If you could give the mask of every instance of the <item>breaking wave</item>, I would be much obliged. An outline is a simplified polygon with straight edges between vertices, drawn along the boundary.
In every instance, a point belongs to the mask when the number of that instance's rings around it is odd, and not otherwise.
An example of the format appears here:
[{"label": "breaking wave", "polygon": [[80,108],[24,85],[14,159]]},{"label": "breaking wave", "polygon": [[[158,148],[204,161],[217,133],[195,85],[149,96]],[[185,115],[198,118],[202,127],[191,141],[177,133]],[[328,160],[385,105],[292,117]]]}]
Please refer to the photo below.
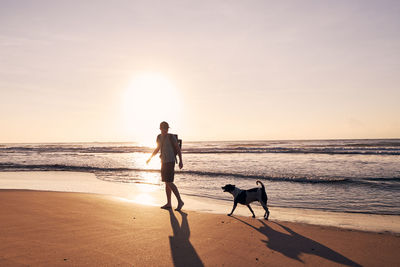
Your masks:
[{"label": "breaking wave", "polygon": [[[400,155],[400,140],[396,140],[389,141],[357,143],[350,143],[336,141],[333,144],[328,141],[311,143],[311,141],[294,143],[292,142],[276,142],[268,141],[256,143],[236,142],[216,142],[212,143],[194,142],[189,142],[183,145],[183,152],[190,154],[219,154],[223,153],[227,154],[232,153],[285,153],[308,154],[338,154],[361,155]],[[154,148],[136,145],[131,143],[101,143],[71,144],[63,143],[61,144],[42,144],[0,145],[0,153],[95,153],[151,153]]]},{"label": "breaking wave", "polygon": [[[307,183],[318,184],[341,184],[345,183],[360,184],[368,184],[373,185],[377,183],[388,182],[400,182],[400,177],[396,177],[382,178],[378,177],[374,178],[366,178],[362,179],[349,177],[302,177],[298,176],[286,177],[251,174],[232,173],[226,172],[219,172],[176,170],[177,175],[182,175],[201,176],[229,178],[254,179],[282,182]],[[115,180],[110,177],[129,176],[129,174],[140,173],[159,173],[158,169],[125,168],[111,167],[82,166],[57,164],[45,164],[29,165],[9,163],[0,163],[0,171],[67,171],[88,172],[96,174],[101,178],[105,176],[109,177],[107,180]],[[119,180],[117,177],[115,181]]]}]

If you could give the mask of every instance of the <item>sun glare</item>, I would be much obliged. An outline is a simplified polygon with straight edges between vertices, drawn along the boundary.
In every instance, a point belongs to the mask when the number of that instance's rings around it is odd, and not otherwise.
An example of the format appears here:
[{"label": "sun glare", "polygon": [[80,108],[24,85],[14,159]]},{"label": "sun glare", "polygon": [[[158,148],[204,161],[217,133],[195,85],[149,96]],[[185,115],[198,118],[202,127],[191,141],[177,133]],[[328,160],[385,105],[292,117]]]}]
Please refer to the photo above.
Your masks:
[{"label": "sun glare", "polygon": [[158,126],[161,121],[167,121],[172,125],[178,125],[180,120],[181,106],[180,94],[175,86],[169,79],[162,75],[157,73],[143,73],[133,77],[131,82],[127,88],[123,97],[124,105],[123,105],[126,129],[132,137],[142,145],[151,146],[155,146],[155,137],[159,132]]}]

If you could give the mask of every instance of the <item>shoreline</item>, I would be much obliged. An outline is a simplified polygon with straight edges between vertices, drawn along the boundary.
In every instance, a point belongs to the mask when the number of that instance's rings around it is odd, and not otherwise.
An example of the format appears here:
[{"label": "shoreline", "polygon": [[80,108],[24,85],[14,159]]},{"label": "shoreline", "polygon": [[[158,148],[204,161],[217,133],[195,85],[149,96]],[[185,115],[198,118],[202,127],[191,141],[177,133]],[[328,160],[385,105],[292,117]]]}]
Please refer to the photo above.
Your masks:
[{"label": "shoreline", "polygon": [[399,266],[400,258],[397,254],[400,247],[400,236],[384,233],[375,233],[275,220],[266,221],[237,215],[230,217],[225,215],[183,210],[179,212],[123,201],[111,196],[90,193],[54,192],[30,190],[0,190],[0,265],[13,266],[26,265],[57,266],[65,265],[84,266],[102,265],[139,266],[237,266],[241,265],[280,266],[320,265],[329,266]]},{"label": "shoreline", "polygon": [[[124,184],[99,180],[91,173],[57,171],[59,172],[47,171],[38,171],[36,172],[0,172],[0,191],[7,190],[33,190],[47,192],[57,192],[88,193],[109,196],[124,202],[158,207],[165,203],[165,195],[163,187],[143,184]],[[400,234],[400,216],[396,215],[385,215],[358,213],[351,213],[292,208],[270,207],[271,215],[269,219],[284,222],[290,222],[321,226],[332,227],[370,232]],[[188,196],[183,193],[185,203],[184,210],[214,214],[225,215],[232,209],[232,202],[225,201],[192,196]],[[234,215],[247,217],[251,215],[246,206],[238,205]],[[264,214],[263,209],[258,205],[252,205],[253,210],[258,218]],[[173,196],[173,205],[175,205],[175,199]]]}]

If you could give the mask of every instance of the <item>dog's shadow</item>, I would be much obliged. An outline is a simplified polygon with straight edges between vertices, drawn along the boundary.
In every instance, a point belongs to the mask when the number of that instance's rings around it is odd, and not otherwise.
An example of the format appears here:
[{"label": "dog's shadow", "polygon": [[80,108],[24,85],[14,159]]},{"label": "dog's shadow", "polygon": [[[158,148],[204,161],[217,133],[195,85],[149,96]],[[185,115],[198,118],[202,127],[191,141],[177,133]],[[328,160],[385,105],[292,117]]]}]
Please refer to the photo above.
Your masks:
[{"label": "dog's shadow", "polygon": [[262,220],[256,220],[261,222],[262,226],[258,227],[252,225],[236,217],[231,217],[245,224],[261,233],[267,237],[267,240],[262,240],[266,245],[269,248],[297,261],[304,263],[299,257],[302,253],[313,254],[342,265],[353,266],[362,266],[320,243],[301,235],[295,232],[288,227],[275,222],[268,222],[278,225],[288,233],[279,232],[269,226]]},{"label": "dog's shadow", "polygon": [[171,226],[173,231],[173,236],[169,237],[171,251],[173,262],[175,267],[186,266],[204,266],[201,260],[189,239],[190,237],[190,230],[187,217],[188,216],[185,212],[179,211],[182,218],[182,223],[180,225],[172,209],[169,209]]}]

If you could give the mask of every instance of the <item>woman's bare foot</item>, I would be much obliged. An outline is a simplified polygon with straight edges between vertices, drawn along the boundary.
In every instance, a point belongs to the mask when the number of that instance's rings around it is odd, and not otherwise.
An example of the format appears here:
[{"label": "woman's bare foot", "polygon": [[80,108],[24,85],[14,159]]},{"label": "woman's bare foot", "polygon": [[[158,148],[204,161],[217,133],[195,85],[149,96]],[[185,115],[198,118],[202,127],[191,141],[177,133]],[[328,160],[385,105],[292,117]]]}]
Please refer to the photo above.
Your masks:
[{"label": "woman's bare foot", "polygon": [[170,204],[166,204],[163,206],[159,208],[163,209],[171,209],[172,208]]},{"label": "woman's bare foot", "polygon": [[182,200],[180,203],[179,201],[177,208],[174,210],[179,211],[182,209],[182,208],[184,204],[184,203]]}]

